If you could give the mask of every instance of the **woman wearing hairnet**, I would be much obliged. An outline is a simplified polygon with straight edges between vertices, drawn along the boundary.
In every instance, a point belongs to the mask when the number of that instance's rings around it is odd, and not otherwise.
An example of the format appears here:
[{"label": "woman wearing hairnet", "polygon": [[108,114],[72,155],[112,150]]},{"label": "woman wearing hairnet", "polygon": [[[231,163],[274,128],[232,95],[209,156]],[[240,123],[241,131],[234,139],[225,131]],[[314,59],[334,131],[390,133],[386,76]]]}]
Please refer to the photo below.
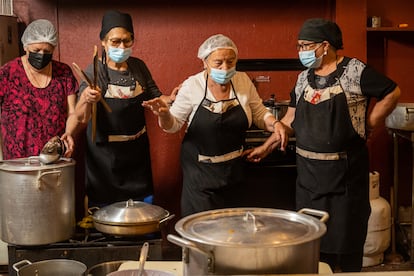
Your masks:
[{"label": "woman wearing hairnet", "polygon": [[[1,115],[1,131],[3,143],[3,159],[11,159],[38,155],[50,138],[65,133],[65,125],[68,115],[74,111],[75,107],[78,84],[69,66],[51,59],[58,40],[56,29],[50,21],[43,19],[38,19],[28,25],[21,38],[25,54],[7,63],[0,68],[0,93]],[[66,155],[70,155],[73,147],[72,137],[64,138],[67,149]]]},{"label": "woman wearing hairnet", "polygon": [[[308,68],[299,74],[295,87],[291,90],[291,102],[287,112],[281,121],[295,134],[297,158],[296,209],[311,208],[328,212],[330,217],[327,223],[327,232],[321,239],[321,261],[327,262],[334,271],[337,265],[343,272],[360,271],[362,267],[364,242],[366,238],[368,221],[370,213],[369,190],[369,157],[366,142],[369,132],[383,124],[386,116],[393,110],[400,96],[400,90],[396,83],[357,59],[340,55],[337,51],[343,48],[342,34],[338,25],[331,21],[319,18],[306,20],[299,31],[297,48],[300,60]],[[368,114],[368,107],[371,99],[376,99],[376,103]]]},{"label": "woman wearing hairnet", "polygon": [[[162,95],[144,61],[131,55],[134,42],[134,32],[132,20],[130,14],[110,10],[105,13],[102,19],[100,35],[102,50],[102,58],[98,63],[97,88],[91,87],[84,81],[80,86],[80,94],[75,113],[78,120],[88,124],[86,146],[86,190],[89,206],[103,206],[130,199],[152,202],[153,186],[148,136],[146,132],[144,110],[141,102],[157,97],[161,97],[170,103],[170,97]],[[91,108],[93,103],[97,103],[96,139],[92,140]],[[76,120],[68,121],[67,133],[72,134],[80,123]],[[102,96],[113,112],[108,112],[102,104],[98,103]],[[93,80],[93,64],[86,69],[86,73]]]},{"label": "woman wearing hairnet", "polygon": [[[238,49],[231,39],[221,34],[210,36],[199,48],[198,56],[203,62],[205,70],[188,78],[182,85],[173,104],[170,108],[159,99],[144,102],[144,106],[150,108],[159,118],[159,124],[161,128],[170,133],[179,131],[186,122],[187,127],[181,150],[181,163],[183,171],[183,187],[181,201],[181,210],[183,216],[202,211],[237,206],[236,202],[238,189],[244,179],[244,164],[243,155],[247,155],[248,159],[257,161],[256,156],[249,156],[248,151],[244,152],[245,134],[252,122],[259,127],[273,132],[273,125],[277,122],[274,116],[263,106],[262,101],[248,75],[235,69],[238,56]],[[275,133],[278,141],[285,138],[285,133]],[[272,150],[277,144],[268,144],[265,149]]]}]

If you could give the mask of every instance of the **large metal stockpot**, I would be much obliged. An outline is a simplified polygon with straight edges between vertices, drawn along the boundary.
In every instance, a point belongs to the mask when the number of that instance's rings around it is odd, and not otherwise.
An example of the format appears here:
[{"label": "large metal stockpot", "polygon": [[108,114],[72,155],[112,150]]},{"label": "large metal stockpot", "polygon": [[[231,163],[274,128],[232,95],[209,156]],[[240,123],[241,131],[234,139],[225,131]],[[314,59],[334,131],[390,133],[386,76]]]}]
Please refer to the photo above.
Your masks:
[{"label": "large metal stockpot", "polygon": [[92,208],[89,210],[92,214],[94,226],[99,231],[108,234],[119,236],[130,236],[141,235],[155,232],[160,230],[160,225],[166,221],[174,217],[174,215],[170,215],[168,211],[159,206],[150,204],[144,202],[131,200],[117,202],[102,208]]},{"label": "large metal stockpot", "polygon": [[[176,223],[175,228],[182,238],[171,234],[167,236],[169,241],[183,247],[184,275],[231,275],[254,274],[285,274],[318,273],[320,238],[326,231],[326,227],[324,223],[330,216],[325,212],[309,209],[302,209],[299,213],[291,211],[263,208],[234,208],[232,209],[221,209],[197,213],[183,218]],[[315,215],[322,218],[320,220],[306,214]]]},{"label": "large metal stockpot", "polygon": [[31,246],[48,244],[69,239],[73,234],[76,226],[75,213],[74,168],[75,162],[71,159],[61,159],[54,163],[49,165],[45,165],[40,162],[38,156],[33,157],[0,161],[0,207],[1,239],[6,242],[11,244]]}]

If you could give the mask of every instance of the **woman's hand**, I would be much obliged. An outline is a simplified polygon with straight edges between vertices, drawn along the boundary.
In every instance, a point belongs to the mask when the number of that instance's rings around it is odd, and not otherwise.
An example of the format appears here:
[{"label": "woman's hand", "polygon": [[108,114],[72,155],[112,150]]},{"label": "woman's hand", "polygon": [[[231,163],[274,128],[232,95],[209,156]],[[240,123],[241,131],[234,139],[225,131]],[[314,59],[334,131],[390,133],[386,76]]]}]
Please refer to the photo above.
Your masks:
[{"label": "woman's hand", "polygon": [[163,100],[160,98],[154,98],[154,99],[147,101],[145,101],[141,104],[146,108],[147,108],[153,112],[153,114],[158,115],[156,116],[161,116],[165,115],[169,113],[169,107],[167,103]]},{"label": "woman's hand", "polygon": [[280,121],[276,121],[273,125],[274,131],[272,135],[274,138],[275,139],[280,141],[280,149],[281,151],[285,151],[287,145],[289,140],[288,131],[286,126]]},{"label": "woman's hand", "polygon": [[270,145],[269,145],[265,143],[260,146],[253,148],[245,150],[242,154],[246,159],[247,161],[256,163],[261,161],[273,151],[279,143],[277,142]]},{"label": "woman's hand", "polygon": [[181,88],[182,84],[178,85],[180,86],[175,87],[172,91],[170,95],[170,104],[172,104],[174,102],[180,88]]},{"label": "woman's hand", "polygon": [[95,89],[93,89],[89,86],[85,88],[82,94],[85,95],[84,98],[87,103],[96,103],[101,99],[102,95],[101,96],[101,91],[99,88]]},{"label": "woman's hand", "polygon": [[72,156],[74,149],[75,144],[74,141],[73,137],[70,134],[66,133],[62,135],[60,139],[63,141],[65,146],[66,150],[63,156],[68,158]]}]

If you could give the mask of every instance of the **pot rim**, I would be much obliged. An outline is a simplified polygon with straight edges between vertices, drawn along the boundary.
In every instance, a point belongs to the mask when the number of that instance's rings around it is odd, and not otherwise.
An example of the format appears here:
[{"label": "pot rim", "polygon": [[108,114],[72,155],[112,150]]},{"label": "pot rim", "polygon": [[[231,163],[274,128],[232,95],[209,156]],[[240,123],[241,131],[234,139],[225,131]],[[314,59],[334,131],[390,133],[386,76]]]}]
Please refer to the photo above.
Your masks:
[{"label": "pot rim", "polygon": [[[275,209],[269,208],[246,208],[242,207],[240,208],[231,208],[211,210],[193,214],[183,218],[176,223],[175,230],[185,239],[207,246],[234,247],[243,248],[250,247],[248,248],[267,247],[281,247],[302,244],[312,241],[317,240],[326,233],[326,224],[312,216],[288,210]],[[204,239],[201,235],[188,231],[186,225],[192,221],[202,217],[212,217],[216,218],[220,217],[220,214],[228,215],[237,213],[237,212],[241,213],[252,212],[260,212],[264,214],[268,214],[280,218],[287,219],[291,222],[300,223],[307,226],[309,231],[302,236],[289,240],[269,242],[259,242],[251,244],[236,242],[231,243],[231,238],[230,242]]]},{"label": "pot rim", "polygon": [[[83,268],[85,273],[87,270],[87,265],[82,262],[76,260],[70,259],[61,258],[58,258],[54,259],[50,259],[33,262],[30,261],[26,259],[23,260],[15,263],[12,265],[15,271],[19,273],[20,272],[24,272],[24,271],[32,269],[32,267],[40,266],[45,264],[52,263],[68,263],[75,264]],[[20,268],[19,265],[23,265]]]},{"label": "pot rim", "polygon": [[58,161],[50,164],[43,164],[40,160],[40,156],[31,156],[29,157],[21,158],[5,160],[0,160],[0,170],[4,171],[19,172],[37,171],[42,170],[58,169],[71,166],[75,166],[76,162],[73,158],[65,158],[61,157]]},{"label": "pot rim", "polygon": [[[161,220],[157,220],[138,222],[130,222],[132,223],[124,222],[114,222],[106,221],[94,220],[94,222],[102,225],[115,226],[142,226],[155,224],[159,224],[160,222],[163,218],[159,219]],[[166,217],[168,217],[167,215]]]},{"label": "pot rim", "polygon": [[115,261],[110,261],[98,263],[94,265],[87,269],[87,274],[93,270],[98,268],[99,267],[106,265],[115,265],[119,264],[120,265],[125,262],[133,261],[137,261],[135,260],[113,260]]}]

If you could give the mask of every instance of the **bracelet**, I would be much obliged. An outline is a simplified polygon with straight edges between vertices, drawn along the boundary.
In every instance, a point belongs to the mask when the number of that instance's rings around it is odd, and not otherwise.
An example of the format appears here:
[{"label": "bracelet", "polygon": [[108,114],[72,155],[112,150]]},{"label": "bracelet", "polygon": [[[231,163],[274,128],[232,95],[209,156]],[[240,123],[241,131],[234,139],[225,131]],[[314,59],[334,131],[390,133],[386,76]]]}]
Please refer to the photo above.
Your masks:
[{"label": "bracelet", "polygon": [[275,120],[272,124],[273,129],[274,128],[276,123],[280,122],[279,123],[281,122],[279,120]]}]

